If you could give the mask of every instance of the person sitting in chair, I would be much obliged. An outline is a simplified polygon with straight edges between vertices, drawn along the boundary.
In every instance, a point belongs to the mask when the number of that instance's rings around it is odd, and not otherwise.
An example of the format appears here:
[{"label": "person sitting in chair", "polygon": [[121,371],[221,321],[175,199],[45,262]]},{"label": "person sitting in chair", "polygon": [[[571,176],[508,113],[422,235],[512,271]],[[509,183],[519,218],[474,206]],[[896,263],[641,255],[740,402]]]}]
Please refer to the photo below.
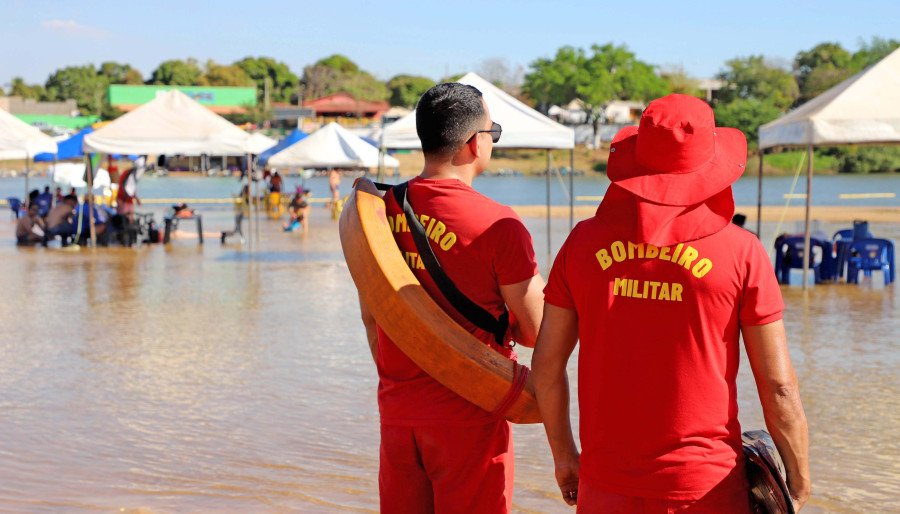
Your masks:
[{"label": "person sitting in chair", "polygon": [[31,203],[28,207],[26,214],[18,219],[16,226],[16,237],[18,245],[29,246],[39,243],[43,240],[46,227],[44,220],[39,215],[39,206],[35,203]]},{"label": "person sitting in chair", "polygon": [[65,247],[68,243],[68,238],[74,236],[77,228],[74,218],[74,213],[75,209],[78,204],[77,197],[72,194],[63,197],[63,201],[51,209],[46,218],[46,225],[48,228],[46,235],[47,240],[52,239],[58,236],[62,238],[62,242]]}]

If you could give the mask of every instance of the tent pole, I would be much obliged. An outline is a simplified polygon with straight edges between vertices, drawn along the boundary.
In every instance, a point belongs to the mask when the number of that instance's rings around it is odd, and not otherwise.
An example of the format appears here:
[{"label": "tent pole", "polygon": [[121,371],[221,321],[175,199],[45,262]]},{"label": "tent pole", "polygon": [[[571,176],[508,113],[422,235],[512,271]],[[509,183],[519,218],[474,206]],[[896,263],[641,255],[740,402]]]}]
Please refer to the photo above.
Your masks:
[{"label": "tent pole", "polygon": [[758,170],[758,184],[757,207],[757,227],[756,234],[759,240],[761,238],[761,229],[762,207],[762,200],[763,192],[762,194],[763,180],[763,167],[764,151],[761,147],[758,152],[759,163]]},{"label": "tent pole", "polygon": [[87,209],[88,215],[91,247],[96,248],[95,222],[93,214],[94,199],[93,196],[93,179],[94,177],[92,163],[89,154],[85,154],[87,162],[87,182],[88,190],[85,196],[85,202],[90,202]]},{"label": "tent pole", "polygon": [[574,225],[574,147],[570,149],[569,190],[569,199],[570,203],[569,216],[569,231],[572,232]]},{"label": "tent pole", "polygon": [[245,154],[246,162],[247,194],[247,210],[246,214],[248,231],[246,241],[247,239],[251,252],[253,249],[253,212],[255,197],[254,199],[253,188],[254,186],[252,176],[250,154]]},{"label": "tent pole", "polygon": [[811,242],[811,231],[810,218],[812,186],[813,162],[813,147],[810,143],[807,148],[807,182],[806,193],[805,220],[803,268],[803,288],[805,291],[808,287],[808,282],[810,258],[813,254],[810,246]]},{"label": "tent pole", "polygon": [[[255,219],[254,227],[257,246],[259,244],[260,212],[260,204],[259,200],[257,200],[256,207],[254,211]],[[255,185],[257,199],[261,196],[259,194],[261,185],[258,180]],[[252,155],[249,155],[250,161],[251,170],[255,173],[255,166],[253,163],[253,159]]]},{"label": "tent pole", "polygon": [[27,201],[29,197],[29,190],[30,168],[29,163],[30,157],[26,152],[25,169],[25,189],[23,199],[23,204],[25,204],[27,209]]},{"label": "tent pole", "polygon": [[548,273],[552,264],[551,257],[552,259],[551,228],[551,199],[550,188],[551,158],[550,150],[546,149],[546,198],[547,206],[546,204],[547,238],[547,267]]}]

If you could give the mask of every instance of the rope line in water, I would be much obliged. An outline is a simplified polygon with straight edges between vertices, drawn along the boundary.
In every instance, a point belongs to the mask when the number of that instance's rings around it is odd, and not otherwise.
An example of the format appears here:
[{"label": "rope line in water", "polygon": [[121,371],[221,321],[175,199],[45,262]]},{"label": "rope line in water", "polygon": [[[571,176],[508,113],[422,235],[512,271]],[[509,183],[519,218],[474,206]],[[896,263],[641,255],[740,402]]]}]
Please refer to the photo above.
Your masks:
[{"label": "rope line in water", "polygon": [[801,158],[797,166],[790,191],[785,197],[786,200],[784,208],[783,208],[775,231],[776,237],[780,232],[782,226],[791,200],[794,196],[794,192],[796,188],[803,165],[806,159],[806,154],[805,152],[801,154]]}]

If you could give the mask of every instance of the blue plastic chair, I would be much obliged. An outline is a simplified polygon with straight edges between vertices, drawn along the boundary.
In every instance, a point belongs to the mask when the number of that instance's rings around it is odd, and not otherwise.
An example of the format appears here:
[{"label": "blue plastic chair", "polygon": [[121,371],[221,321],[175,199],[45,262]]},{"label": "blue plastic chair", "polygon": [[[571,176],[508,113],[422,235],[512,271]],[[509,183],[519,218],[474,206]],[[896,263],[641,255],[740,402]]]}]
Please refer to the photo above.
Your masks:
[{"label": "blue plastic chair", "polygon": [[853,223],[853,227],[839,230],[835,233],[832,239],[834,246],[834,272],[832,278],[837,280],[845,276],[846,269],[849,256],[850,246],[854,240],[861,239],[870,239],[874,237],[869,230],[867,221],[855,220]]},{"label": "blue plastic chair", "polygon": [[882,271],[886,286],[896,280],[896,276],[894,248],[893,242],[888,240],[871,238],[854,241],[850,246],[850,255],[847,262],[847,283],[858,283],[858,275],[861,270],[865,276],[871,276],[872,271]]},{"label": "blue plastic chair", "polygon": [[[795,269],[802,269],[804,265],[803,257],[807,254],[804,250],[804,236],[798,235],[782,235],[775,240],[775,271],[780,283],[785,284],[790,284],[790,270]],[[809,253],[809,268],[813,271],[816,284],[830,279],[833,273],[833,259],[830,242],[814,238],[810,239],[811,246],[821,248],[821,261],[816,262],[814,253]]]},{"label": "blue plastic chair", "polygon": [[22,203],[20,199],[13,197],[8,197],[6,200],[10,209],[13,213],[17,220],[20,216],[20,212],[22,207]]}]

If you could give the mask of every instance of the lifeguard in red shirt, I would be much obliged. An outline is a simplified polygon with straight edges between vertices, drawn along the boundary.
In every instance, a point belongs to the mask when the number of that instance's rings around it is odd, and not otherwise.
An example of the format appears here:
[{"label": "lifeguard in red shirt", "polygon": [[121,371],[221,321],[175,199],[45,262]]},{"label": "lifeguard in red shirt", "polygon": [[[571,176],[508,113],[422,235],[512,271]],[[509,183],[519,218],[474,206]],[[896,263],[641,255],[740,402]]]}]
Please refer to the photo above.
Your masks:
[{"label": "lifeguard in red shirt", "polygon": [[[513,358],[510,340],[532,347],[540,324],[542,279],[537,269],[531,236],[510,207],[496,203],[471,188],[472,180],[484,171],[502,128],[492,121],[480,91],[468,85],[450,83],[437,85],[423,95],[416,108],[416,126],[426,161],[422,173],[408,183],[407,198],[416,216],[422,220],[432,250],[449,278],[464,295],[497,318],[509,307],[510,329],[502,339],[473,325],[446,300],[421,261],[402,209],[391,193],[385,195],[388,222],[409,266],[428,293],[458,323],[502,355]],[[511,510],[514,461],[509,423],[476,406],[437,382],[409,359],[376,325],[365,305],[360,306],[379,376],[378,399],[381,418],[381,440],[379,480],[381,513],[387,514],[452,513],[505,514]]]},{"label": "lifeguard in red shirt", "polygon": [[[577,225],[556,257],[545,291],[545,313],[533,360],[536,394],[555,461],[556,477],[565,501],[582,513],[635,512],[750,513],[738,412],[736,384],[741,333],[756,381],[768,428],[786,465],[788,488],[798,508],[809,496],[807,425],[786,344],[782,296],[766,252],[753,234],[730,223],[735,208],[731,185],[744,171],[747,152],[745,136],[736,129],[715,127],[712,109],[698,98],[674,94],[651,102],[637,126],[622,129],[611,144],[608,175],[612,182],[595,216]],[[577,451],[568,416],[569,395],[565,366],[579,339],[578,382],[581,454]]]}]

